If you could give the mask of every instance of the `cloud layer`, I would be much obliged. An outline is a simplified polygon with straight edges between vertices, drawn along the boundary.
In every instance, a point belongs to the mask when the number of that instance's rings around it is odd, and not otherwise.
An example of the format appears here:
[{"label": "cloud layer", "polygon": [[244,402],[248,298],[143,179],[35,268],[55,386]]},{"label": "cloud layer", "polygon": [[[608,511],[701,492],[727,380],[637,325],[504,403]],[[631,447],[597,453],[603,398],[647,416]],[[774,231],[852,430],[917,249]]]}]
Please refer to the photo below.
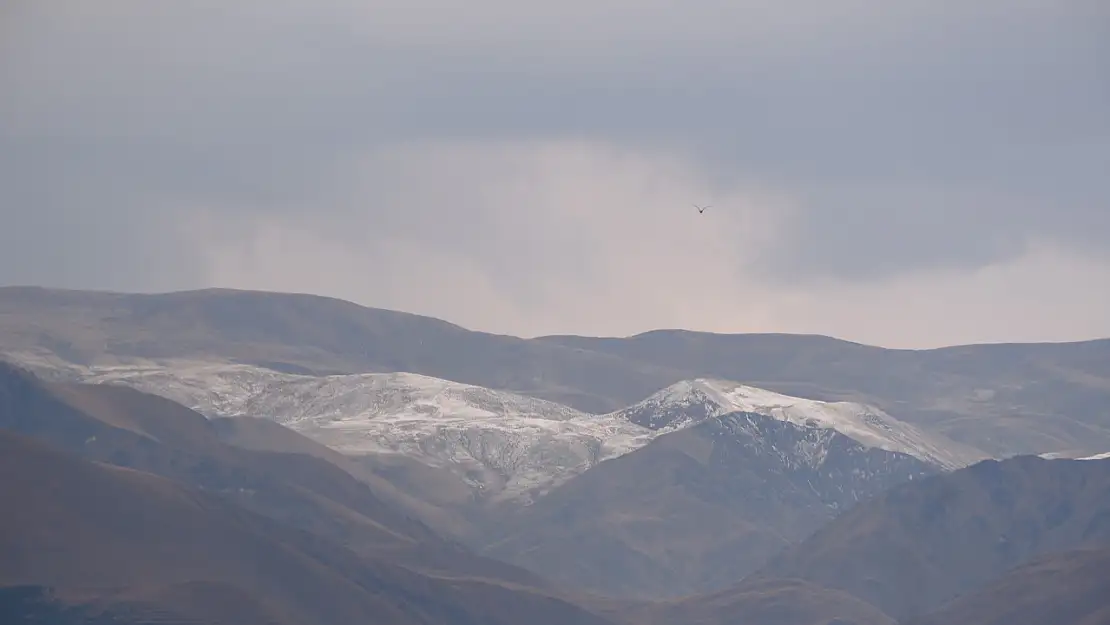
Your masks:
[{"label": "cloud layer", "polygon": [[[817,332],[900,347],[1005,340],[1062,340],[1110,334],[1110,245],[1110,13],[1096,1],[905,2],[889,9],[872,2],[567,1],[537,5],[501,1],[304,0],[167,3],[107,0],[93,7],[77,0],[9,4],[0,25],[0,282],[134,290],[167,290],[212,285],[316,292],[443,317],[470,327],[529,335],[557,332],[626,334],[662,326],[712,330]],[[714,205],[699,216],[691,203]]]}]

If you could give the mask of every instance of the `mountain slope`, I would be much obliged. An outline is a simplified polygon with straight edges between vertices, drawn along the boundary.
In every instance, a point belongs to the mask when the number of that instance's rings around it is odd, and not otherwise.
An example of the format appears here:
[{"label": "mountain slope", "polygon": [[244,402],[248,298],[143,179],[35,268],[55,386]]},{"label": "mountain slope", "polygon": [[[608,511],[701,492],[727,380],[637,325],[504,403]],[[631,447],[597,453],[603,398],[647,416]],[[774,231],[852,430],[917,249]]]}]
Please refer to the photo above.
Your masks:
[{"label": "mountain slope", "polygon": [[912,621],[909,625],[1040,625],[1048,622],[1054,625],[1103,625],[1110,622],[1110,548],[1054,553],[1017,568],[983,588],[957,599],[929,616]]},{"label": "mountain slope", "polygon": [[313,376],[285,374],[246,365],[218,365],[172,361],[156,367],[120,367],[89,369],[77,374],[86,382],[123,384],[176,400],[211,417],[252,416],[269,418],[347,455],[398,454],[433,467],[449,469],[481,499],[529,502],[554,486],[600,462],[646,443],[654,434],[649,430],[621,420],[602,420],[557,403],[414,374],[396,373]]},{"label": "mountain slope", "polygon": [[768,578],[797,578],[850,593],[901,619],[925,613],[996,578],[1039,555],[1091,545],[1110,545],[1110,461],[1046,460],[1031,455],[1000,461],[988,460],[962,470],[904,484],[851,509],[770,563],[758,575]]},{"label": "mountain slope", "polygon": [[322,444],[295,432],[268,419],[248,417],[211,418],[212,425],[222,442],[243,449],[284,454],[297,454],[315,457],[326,461],[370,486],[372,492],[395,509],[425,522],[440,534],[453,536],[465,534],[465,520],[452,517],[441,508],[431,505],[422,498],[409,495],[389,478],[374,471],[364,459],[344,455]]},{"label": "mountain slope", "polygon": [[110,601],[122,591],[150,597],[199,582],[222,585],[265,604],[289,623],[301,625],[343,625],[356,622],[453,625],[520,622],[549,623],[583,622],[604,625],[602,619],[557,599],[475,580],[440,581],[379,560],[359,557],[329,541],[284,526],[223,499],[147,473],[84,461],[13,433],[0,430],[0,472],[22,478],[0,480],[0,498],[7,512],[0,520],[0,586],[41,586]]},{"label": "mountain slope", "polygon": [[[168,363],[158,367],[118,367],[93,370],[86,379],[133,385],[190,403],[210,414],[263,414],[347,454],[377,449],[373,456],[328,460],[385,491],[404,509],[473,546],[485,546],[487,553],[572,585],[632,596],[660,593],[670,596],[718,588],[748,573],[790,542],[805,536],[838,511],[886,487],[970,459],[958,445],[922,433],[868,406],[844,402],[832,404],[790,397],[719,380],[690,380],[673,385],[626,409],[606,415],[586,415],[553,403],[410,374],[369,374],[317,377],[283,374],[254,367]],[[707,423],[687,444],[714,446],[713,466],[615,479],[619,472],[600,462],[679,429]],[[546,502],[541,495],[585,470],[602,471],[593,490],[574,487]],[[560,523],[561,508],[592,499],[600,503],[578,525]],[[541,496],[535,510],[519,515],[511,506],[492,509],[477,505],[486,486],[500,489],[483,499],[527,504]],[[660,456],[643,462],[682,467],[689,459],[664,445]],[[719,549],[707,540],[702,525],[709,523],[731,542]],[[625,485],[631,482],[657,486],[670,497],[655,501],[655,491]],[[451,469],[459,482],[453,486],[436,468]],[[665,538],[674,544],[661,551],[650,544]],[[752,512],[752,500],[768,507]],[[736,414],[740,408],[762,411]],[[637,519],[632,525],[615,518]]]},{"label": "mountain slope", "polygon": [[958,468],[988,457],[985,453],[921,431],[888,415],[874,407],[852,402],[826,402],[789,396],[729,381],[700,378],[678,382],[615,414],[633,423],[654,429],[675,429],[713,417],[736,412],[760,414],[793,424],[833,430],[865,446],[906,454],[947,469]]},{"label": "mountain slope", "polygon": [[602,464],[562,485],[496,530],[485,553],[528,568],[562,584],[624,597],[674,597],[723,588],[751,572],[792,542],[800,540],[845,509],[905,480],[924,477],[940,469],[908,455],[867,447],[831,429],[799,424],[753,413],[731,413],[661,436],[641,449]]},{"label": "mountain slope", "polygon": [[8,357],[41,372],[62,364],[97,365],[133,364],[173,358],[259,365],[283,372],[313,374],[410,371],[439,378],[532,395],[594,411],[610,410],[613,391],[634,398],[642,397],[670,381],[664,372],[611,356],[470,330],[437,319],[387,310],[368,308],[338,299],[310,295],[215,289],[158,294],[134,294],[18,287],[0,288],[0,345]]},{"label": "mountain slope", "polygon": [[129,588],[124,590],[108,589],[59,589],[36,585],[0,587],[0,624],[13,625],[231,625],[295,625],[276,608],[237,587],[224,583],[202,582],[186,582],[162,587]]},{"label": "mountain slope", "polygon": [[476,575],[544,586],[544,581],[521,570],[477,556],[455,544],[445,541],[419,521],[403,515],[377,497],[365,484],[327,461],[307,455],[243,450],[223,443],[211,421],[169,400],[119,386],[48,383],[0,361],[0,427],[49,442],[84,458],[155,473],[226,497],[247,508],[286,523],[325,536],[365,554],[382,554],[425,570],[452,575]]},{"label": "mountain slope", "polygon": [[550,337],[528,340],[470,331],[427,317],[367,308],[334,299],[305,295],[213,290],[147,295],[0,287],[0,351],[40,372],[68,363],[106,365],[149,362],[170,358],[260,365],[284,372],[315,374],[405,371],[553,400],[589,412],[606,412],[621,408],[677,381],[699,377],[729,379],[791,395],[872,404],[904,421],[1000,456],[1051,451],[1090,455],[1110,449],[1110,340],[1060,344],[973,345],[931,350],[889,350],[818,336],[770,334],[727,335],[671,330],[651,332],[627,338]]},{"label": "mountain slope", "polygon": [[877,406],[907,422],[1000,456],[1051,451],[1098,453],[1110,447],[1110,339],[1069,343],[983,344],[920,350],[886,349],[815,335],[764,334],[718,334],[681,330],[657,330],[626,338],[599,338],[568,336],[541,337],[536,341],[608,355],[650,366],[663,366],[685,372],[684,377],[708,376],[733,380],[788,394],[832,401],[858,401]]},{"label": "mountain slope", "polygon": [[650,612],[643,621],[652,625],[670,625],[678,623],[685,625],[896,625],[894,621],[875,608],[848,594],[815,586],[798,580],[761,580],[740,587],[707,595],[687,598]]},{"label": "mountain slope", "polygon": [[348,455],[399,454],[432,467],[449,469],[482,500],[528,503],[564,481],[603,461],[639,448],[661,433],[685,427],[709,417],[743,410],[797,423],[831,428],[863,444],[911,455],[945,468],[956,468],[984,458],[986,454],[920,431],[872,407],[849,402],[831,403],[792,397],[723,380],[696,379],[678,382],[627,408],[605,415],[589,415],[553,402],[407,373],[312,376],[284,374],[258,367],[169,361],[158,366],[94,368],[75,373],[85,382],[123,384],[172,399],[212,417],[249,415],[270,418]]}]

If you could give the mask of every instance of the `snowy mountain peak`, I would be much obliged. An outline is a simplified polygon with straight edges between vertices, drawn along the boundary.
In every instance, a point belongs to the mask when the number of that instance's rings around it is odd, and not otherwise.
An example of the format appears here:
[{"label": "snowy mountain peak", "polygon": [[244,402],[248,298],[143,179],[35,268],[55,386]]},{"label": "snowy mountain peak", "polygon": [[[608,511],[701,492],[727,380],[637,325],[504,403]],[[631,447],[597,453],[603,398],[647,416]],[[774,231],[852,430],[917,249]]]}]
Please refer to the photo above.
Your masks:
[{"label": "snowy mountain peak", "polygon": [[854,402],[828,402],[790,396],[726,380],[698,378],[676,383],[654,394],[645,400],[618,412],[633,423],[656,430],[677,429],[712,418],[732,413],[750,413],[763,415],[804,428],[818,428],[832,430],[867,446],[910,455],[945,468],[954,468],[982,459],[985,455],[923,432],[891,417],[878,408]]}]

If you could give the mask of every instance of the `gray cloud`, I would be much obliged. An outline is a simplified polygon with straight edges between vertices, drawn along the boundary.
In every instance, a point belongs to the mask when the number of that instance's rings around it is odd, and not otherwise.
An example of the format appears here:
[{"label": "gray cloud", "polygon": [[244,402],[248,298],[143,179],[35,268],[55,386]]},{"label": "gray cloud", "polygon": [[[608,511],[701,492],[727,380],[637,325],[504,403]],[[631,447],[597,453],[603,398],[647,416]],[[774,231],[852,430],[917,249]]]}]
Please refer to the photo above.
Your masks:
[{"label": "gray cloud", "polygon": [[[930,272],[981,271],[1020,260],[1046,245],[1105,263],[1110,237],[1110,14],[1096,2],[906,2],[884,10],[869,2],[563,2],[540,5],[503,2],[304,1],[172,4],[114,0],[96,4],[58,0],[15,3],[0,30],[0,203],[7,228],[0,234],[0,281],[142,289],[186,288],[216,282],[309,290],[321,268],[301,257],[307,275],[273,260],[279,238],[334,253],[326,288],[371,304],[404,306],[497,328],[499,320],[521,332],[577,328],[562,298],[586,297],[603,309],[631,299],[657,316],[599,311],[578,330],[632,331],[661,324],[726,327],[732,299],[719,300],[713,313],[638,298],[642,270],[687,272],[717,261],[714,279],[779,301],[748,321],[771,328],[797,289],[880,288]],[[455,315],[438,279],[464,271],[502,306]],[[687,232],[666,210],[683,211],[693,201],[718,204],[714,238]],[[367,268],[424,275],[427,291],[413,295],[384,279],[366,279]],[[690,298],[710,283],[689,279]],[[823,331],[858,332],[844,324]],[[1110,327],[1079,324],[1104,334]]]}]

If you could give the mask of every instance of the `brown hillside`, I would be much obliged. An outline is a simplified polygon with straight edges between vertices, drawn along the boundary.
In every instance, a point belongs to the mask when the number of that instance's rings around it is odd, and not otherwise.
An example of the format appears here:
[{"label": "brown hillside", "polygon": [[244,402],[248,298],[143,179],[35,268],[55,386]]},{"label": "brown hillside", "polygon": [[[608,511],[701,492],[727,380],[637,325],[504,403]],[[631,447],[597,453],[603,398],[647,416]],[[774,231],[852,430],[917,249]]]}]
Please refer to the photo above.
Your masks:
[{"label": "brown hillside", "polygon": [[684,625],[895,625],[894,621],[876,608],[846,593],[819,587],[800,580],[759,580],[729,590],[683,600],[656,611],[650,618],[651,625],[668,625],[680,623]]},{"label": "brown hillside", "polygon": [[1036,457],[1020,457],[1002,461],[985,461],[965,469],[904,484],[850,510],[771,563],[759,575],[772,578],[793,577],[852,593],[899,619],[924,614],[999,577],[1011,569],[1044,554],[1087,546],[1110,545],[1110,461],[1047,460]]},{"label": "brown hillside", "polygon": [[909,625],[1039,625],[1049,623],[1053,625],[1105,625],[1110,622],[1110,549],[1093,549],[1051,554],[1014,570],[983,588],[958,599],[926,617],[912,621]]},{"label": "brown hillside", "polygon": [[491,578],[542,586],[547,584],[536,576],[487,558],[480,558],[458,545],[444,541],[423,524],[387,505],[364,483],[329,462],[309,455],[246,450],[223,443],[212,423],[200,415],[169,400],[122,387],[43,382],[31,374],[0,362],[0,426],[53,444],[85,458],[158,474],[229,498],[247,508],[336,541],[364,554],[381,554],[420,569],[445,575],[484,575]]},{"label": "brown hillside", "polygon": [[0,431],[0,473],[16,478],[0,481],[0,499],[6,512],[0,519],[0,586],[37,585],[63,589],[68,597],[95,597],[114,606],[129,602],[149,605],[165,601],[171,606],[193,596],[234,598],[241,591],[254,599],[249,606],[255,615],[273,614],[298,625],[342,625],[365,622],[389,624],[466,625],[530,622],[538,625],[570,623],[605,625],[602,619],[566,602],[531,591],[471,579],[437,580],[382,561],[359,556],[331,542],[277,523],[220,498],[147,473],[85,461],[10,432]]}]

